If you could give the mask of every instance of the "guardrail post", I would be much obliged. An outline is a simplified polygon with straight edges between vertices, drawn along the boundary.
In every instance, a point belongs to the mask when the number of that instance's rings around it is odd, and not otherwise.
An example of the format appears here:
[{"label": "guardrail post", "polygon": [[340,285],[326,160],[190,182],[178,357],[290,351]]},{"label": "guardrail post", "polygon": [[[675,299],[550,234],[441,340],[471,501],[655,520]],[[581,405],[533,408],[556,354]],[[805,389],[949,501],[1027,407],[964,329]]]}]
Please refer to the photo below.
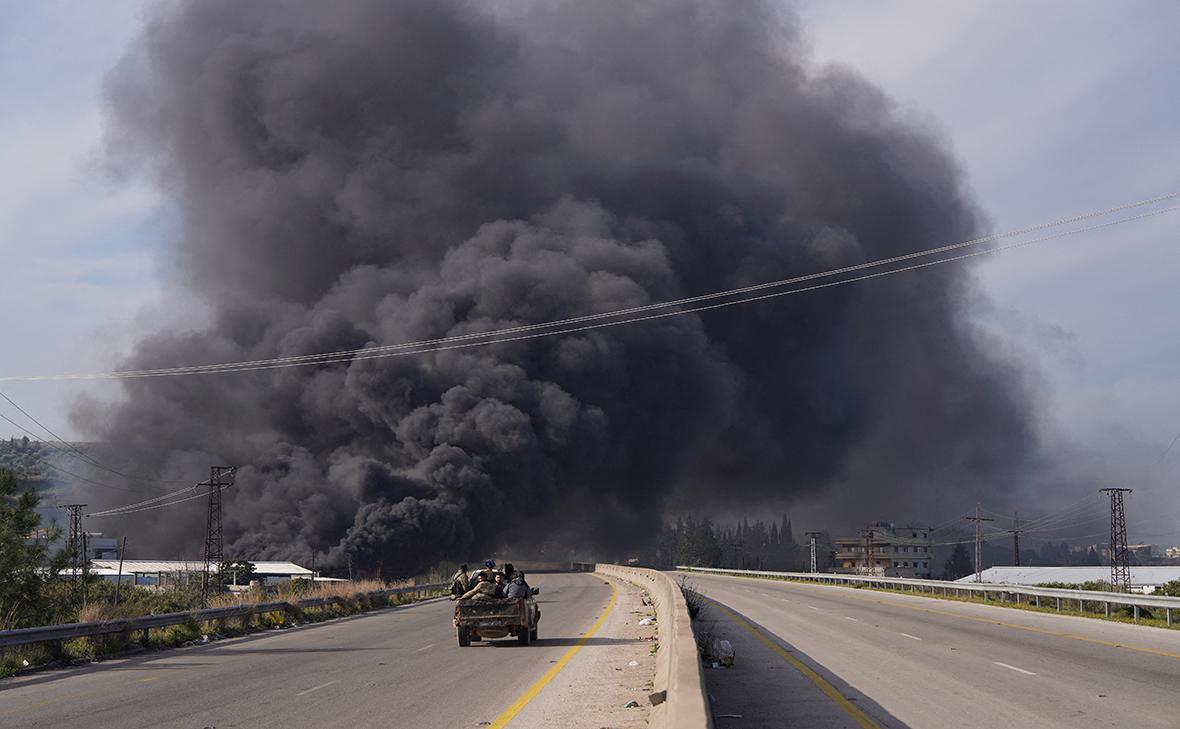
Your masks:
[{"label": "guardrail post", "polygon": [[1133,605],[1133,619],[1138,620],[1140,616],[1140,609],[1138,605]]},{"label": "guardrail post", "polygon": [[1110,605],[1109,601],[1104,601],[1104,613],[1106,617],[1110,617]]},{"label": "guardrail post", "polygon": [[1039,595],[1035,596],[1034,597],[1036,607],[1040,608],[1040,604]]},{"label": "guardrail post", "polygon": [[1166,618],[1166,624],[1171,627],[1172,624],[1172,612],[1171,608],[1165,608]]},{"label": "guardrail post", "polygon": [[1056,597],[1056,607],[1057,611],[1061,612],[1061,604],[1062,600],[1059,596],[1057,599]]}]

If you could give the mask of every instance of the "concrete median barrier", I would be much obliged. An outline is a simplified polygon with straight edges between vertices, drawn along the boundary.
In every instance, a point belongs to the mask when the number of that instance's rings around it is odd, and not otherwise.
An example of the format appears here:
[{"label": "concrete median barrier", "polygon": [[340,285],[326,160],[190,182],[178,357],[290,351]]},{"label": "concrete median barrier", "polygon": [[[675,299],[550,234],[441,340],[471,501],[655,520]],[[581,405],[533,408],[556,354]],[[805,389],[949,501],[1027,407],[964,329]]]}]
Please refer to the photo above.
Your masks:
[{"label": "concrete median barrier", "polygon": [[678,584],[668,575],[657,570],[598,564],[595,572],[624,580],[646,590],[655,602],[659,642],[654,683],[654,694],[664,693],[664,701],[653,707],[650,722],[651,729],[699,729],[712,726],[701,664],[686,603]]}]

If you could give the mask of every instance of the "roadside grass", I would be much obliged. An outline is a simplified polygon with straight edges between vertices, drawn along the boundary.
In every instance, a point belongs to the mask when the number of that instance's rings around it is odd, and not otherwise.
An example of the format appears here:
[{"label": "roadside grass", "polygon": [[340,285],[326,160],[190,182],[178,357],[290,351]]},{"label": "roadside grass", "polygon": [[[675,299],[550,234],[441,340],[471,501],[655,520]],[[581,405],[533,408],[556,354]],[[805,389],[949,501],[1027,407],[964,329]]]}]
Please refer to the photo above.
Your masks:
[{"label": "roadside grass", "polygon": [[[411,582],[386,584],[378,580],[363,580],[351,582],[312,583],[306,580],[296,580],[269,591],[259,590],[219,594],[210,599],[210,607],[223,607],[286,600],[287,604],[283,609],[247,616],[206,621],[191,619],[184,623],[143,631],[74,639],[55,644],[50,643],[21,646],[0,653],[0,678],[39,668],[90,661],[149,650],[160,650],[202,643],[218,639],[324,621],[413,602],[415,597],[399,595],[367,595],[378,590],[413,586]],[[128,597],[117,606],[106,602],[93,602],[83,605],[78,612],[79,623],[197,609],[189,594],[167,595],[162,591],[134,588],[123,592]],[[309,598],[331,598],[331,602],[315,607],[298,607],[294,602]],[[421,599],[429,599],[438,595],[428,594]]]},{"label": "roadside grass", "polygon": [[[1031,602],[991,599],[973,595],[961,596],[857,584],[855,585],[828,585],[847,589],[866,590],[924,597],[956,602],[989,605],[1034,612],[1068,615],[1136,625],[1141,625],[1172,630],[1180,630],[1180,623],[1174,611],[1172,626],[1168,625],[1165,618],[1155,616],[1149,608],[1140,607],[1140,618],[1134,619],[1131,607],[1126,607],[1115,610],[1108,616],[1102,611],[1102,602],[1083,600],[1079,609],[1076,599],[1064,602],[1061,610],[1057,610],[1055,604],[1051,606],[1044,605],[1038,606]],[[822,584],[804,579],[769,576],[743,575],[738,576],[769,581],[790,582],[802,584]]]}]

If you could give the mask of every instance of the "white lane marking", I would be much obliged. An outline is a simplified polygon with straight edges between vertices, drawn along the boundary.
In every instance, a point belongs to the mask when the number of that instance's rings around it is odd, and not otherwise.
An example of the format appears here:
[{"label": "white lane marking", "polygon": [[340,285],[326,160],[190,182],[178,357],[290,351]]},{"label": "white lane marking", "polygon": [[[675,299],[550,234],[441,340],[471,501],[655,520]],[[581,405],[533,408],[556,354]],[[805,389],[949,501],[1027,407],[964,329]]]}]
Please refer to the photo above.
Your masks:
[{"label": "white lane marking", "polygon": [[995,664],[996,665],[1010,669],[1027,675],[1038,675],[1033,672],[1017,667],[1004,663],[996,661]]},{"label": "white lane marking", "polygon": [[857,619],[852,617],[846,616],[845,615],[845,619],[848,620],[855,622],[861,622]]},{"label": "white lane marking", "polygon": [[314,687],[295,694],[296,697],[299,697],[329,686],[338,683],[337,679]]},{"label": "white lane marking", "polygon": [[901,632],[903,633],[899,633],[899,635],[915,640],[920,641],[923,639],[922,638],[907,633]]},{"label": "white lane marking", "polygon": [[817,611],[819,611],[819,608],[809,605],[807,607],[810,609]]},{"label": "white lane marking", "polygon": [[423,647],[412,652],[418,654],[428,650],[436,644],[430,644]]},{"label": "white lane marking", "polygon": [[790,602],[792,601],[786,598],[779,598],[784,602]]}]

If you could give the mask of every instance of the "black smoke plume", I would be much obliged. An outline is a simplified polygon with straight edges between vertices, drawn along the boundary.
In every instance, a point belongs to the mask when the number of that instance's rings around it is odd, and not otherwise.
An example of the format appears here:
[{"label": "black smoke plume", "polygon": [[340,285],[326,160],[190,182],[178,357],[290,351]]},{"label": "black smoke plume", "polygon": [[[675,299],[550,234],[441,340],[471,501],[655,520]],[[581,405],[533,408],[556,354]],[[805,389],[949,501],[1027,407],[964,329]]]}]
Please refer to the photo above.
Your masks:
[{"label": "black smoke plume", "polygon": [[[165,258],[184,289],[208,305],[213,323],[198,331],[164,331],[144,340],[123,366],[142,368],[299,355],[462,334],[640,305],[833,268],[972,237],[981,225],[959,171],[933,132],[904,118],[882,93],[847,71],[809,67],[801,30],[775,3],[687,0],[634,3],[371,0],[335,3],[199,1],[159,8],[109,82],[111,159],[121,170],[153,176],[178,211],[180,232]],[[227,504],[228,552],[254,558],[287,557],[340,567],[348,558],[398,574],[508,544],[618,555],[643,544],[666,510],[778,503],[832,489],[849,520],[1003,482],[1035,456],[1036,442],[1023,372],[970,323],[979,300],[968,271],[956,265],[766,302],[556,337],[406,357],[247,373],[126,381],[124,401],[112,406],[80,405],[77,421],[149,470],[198,475],[212,462],[243,466]],[[199,517],[178,532],[176,510],[134,525],[140,543],[193,553],[199,543]]]}]

